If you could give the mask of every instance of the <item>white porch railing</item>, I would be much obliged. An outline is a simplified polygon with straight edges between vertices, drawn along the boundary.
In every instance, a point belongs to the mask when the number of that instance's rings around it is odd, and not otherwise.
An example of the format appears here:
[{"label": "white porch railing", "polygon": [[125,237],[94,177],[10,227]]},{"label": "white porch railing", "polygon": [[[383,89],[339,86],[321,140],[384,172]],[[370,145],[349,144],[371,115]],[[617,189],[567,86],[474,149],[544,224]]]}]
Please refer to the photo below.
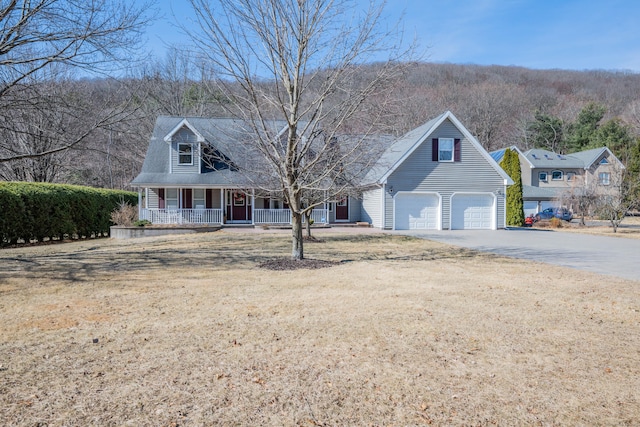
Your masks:
[{"label": "white porch railing", "polygon": [[[291,224],[291,214],[289,209],[254,209],[254,223],[259,224]],[[311,217],[314,223],[328,223],[328,209],[313,209]],[[303,216],[303,223],[306,222]]]},{"label": "white porch railing", "polygon": [[[313,221],[313,223],[329,223],[328,209],[314,209],[312,212],[311,218]],[[305,223],[306,222],[304,216],[303,219],[303,223]]]},{"label": "white porch railing", "polygon": [[221,224],[223,219],[223,211],[220,209],[141,209],[139,215],[141,220],[147,220],[154,224]]},{"label": "white porch railing", "polygon": [[289,209],[254,209],[254,223],[261,224],[259,223],[276,224],[291,224],[291,215]]},{"label": "white porch railing", "polygon": [[[140,209],[139,216],[141,220],[147,220],[154,224],[222,224],[223,220],[223,209]],[[291,214],[289,209],[254,209],[254,224],[291,224]],[[313,222],[317,224],[329,222],[328,209],[313,209],[311,217]],[[304,216],[302,222],[306,222]]]}]

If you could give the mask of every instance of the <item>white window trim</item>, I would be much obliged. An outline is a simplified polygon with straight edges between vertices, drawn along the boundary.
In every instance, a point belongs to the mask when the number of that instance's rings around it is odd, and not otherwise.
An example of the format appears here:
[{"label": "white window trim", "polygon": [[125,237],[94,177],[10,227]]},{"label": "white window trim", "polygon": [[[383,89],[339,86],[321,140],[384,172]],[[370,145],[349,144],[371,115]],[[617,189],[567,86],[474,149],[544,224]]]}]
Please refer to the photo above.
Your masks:
[{"label": "white window trim", "polygon": [[[438,162],[454,162],[454,158],[455,142],[454,138],[438,138]],[[442,147],[443,142],[450,142],[451,145],[450,154],[451,152],[450,159],[443,159],[441,158],[441,154],[443,151],[446,152],[450,150],[443,150]]]},{"label": "white window trim", "polygon": [[[178,160],[177,164],[182,166],[193,165],[194,155],[194,149],[193,144],[187,143],[177,143]],[[190,149],[190,162],[181,162],[181,156],[183,155],[187,155],[186,153],[182,153],[181,150],[181,146],[188,146]]]},{"label": "white window trim", "polygon": [[[539,181],[542,182],[548,182],[548,173],[546,172],[539,172],[538,177]],[[545,176],[544,177],[544,178],[541,177]]]},{"label": "white window trim", "polygon": [[[601,185],[606,186],[610,185],[610,181],[611,175],[609,172],[600,172],[598,175],[598,183]],[[606,177],[606,180],[601,178]]]},{"label": "white window trim", "polygon": [[[560,170],[555,170],[551,172],[551,180],[554,181],[562,181],[564,178],[564,172]],[[556,173],[558,173],[560,174],[558,178],[554,178],[554,174]]]}]

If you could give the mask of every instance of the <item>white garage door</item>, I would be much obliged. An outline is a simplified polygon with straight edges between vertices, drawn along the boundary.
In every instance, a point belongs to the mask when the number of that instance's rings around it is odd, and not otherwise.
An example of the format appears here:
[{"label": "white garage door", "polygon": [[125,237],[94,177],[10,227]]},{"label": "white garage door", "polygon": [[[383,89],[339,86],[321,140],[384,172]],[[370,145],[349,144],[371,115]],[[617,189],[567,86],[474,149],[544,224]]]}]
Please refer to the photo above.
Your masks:
[{"label": "white garage door", "polygon": [[395,209],[394,214],[396,230],[421,229],[439,229],[440,204],[438,195],[431,193],[422,193],[404,192],[398,193],[395,197]]},{"label": "white garage door", "polygon": [[452,196],[451,217],[451,229],[492,229],[494,221],[494,196],[487,194],[460,194]]}]

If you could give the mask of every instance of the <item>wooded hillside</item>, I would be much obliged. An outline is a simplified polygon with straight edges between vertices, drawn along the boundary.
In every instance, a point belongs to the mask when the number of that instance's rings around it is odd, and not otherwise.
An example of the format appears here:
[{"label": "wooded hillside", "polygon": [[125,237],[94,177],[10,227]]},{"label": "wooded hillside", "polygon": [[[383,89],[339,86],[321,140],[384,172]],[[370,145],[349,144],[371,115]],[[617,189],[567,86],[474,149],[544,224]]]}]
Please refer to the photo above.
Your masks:
[{"label": "wooded hillside", "polygon": [[[564,133],[563,141],[567,140],[570,132],[576,133],[580,114],[585,109],[602,113],[593,126],[608,126],[608,133],[587,143],[614,145],[613,138],[629,138],[628,144],[637,146],[640,135],[640,74],[611,71],[534,70],[517,67],[416,63],[408,66],[403,76],[396,81],[392,99],[371,98],[366,100],[369,110],[384,109],[383,121],[375,123],[377,131],[400,135],[446,110],[452,111],[489,151],[514,144],[523,150],[551,141],[545,131]],[[84,131],[83,123],[95,123],[88,137],[71,149],[40,157],[27,157],[0,163],[0,179],[11,180],[61,182],[111,188],[126,188],[140,169],[155,119],[159,115],[224,116],[227,99],[207,85],[207,71],[196,68],[190,58],[175,53],[153,66],[140,77],[120,80],[77,80],[69,79],[41,82],[37,88],[24,88],[38,93],[41,100],[56,99],[50,108],[42,101],[36,107],[29,104],[5,114],[5,124],[0,131],[3,141],[19,141],[26,150],[44,150],[52,138],[75,138]],[[358,122],[350,123],[344,132],[357,132],[369,124],[365,113]],[[0,159],[12,156],[11,145],[1,144]],[[30,131],[30,127],[52,129],[48,135]],[[59,108],[65,108],[64,121],[57,120]],[[348,84],[363,84],[369,77],[363,72],[361,81]],[[374,75],[377,66],[373,65],[367,69]],[[100,122],[109,110],[109,120]],[[19,129],[8,124],[21,123]],[[624,135],[616,137],[622,129]]]}]

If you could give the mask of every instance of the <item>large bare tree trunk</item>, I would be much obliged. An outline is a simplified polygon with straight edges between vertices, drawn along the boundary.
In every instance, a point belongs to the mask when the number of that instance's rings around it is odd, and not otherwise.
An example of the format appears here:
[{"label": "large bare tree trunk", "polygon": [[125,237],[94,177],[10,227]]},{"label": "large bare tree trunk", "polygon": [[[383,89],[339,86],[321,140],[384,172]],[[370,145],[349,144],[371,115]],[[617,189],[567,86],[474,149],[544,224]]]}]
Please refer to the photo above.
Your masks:
[{"label": "large bare tree trunk", "polygon": [[298,213],[292,212],[292,259],[298,260],[302,260],[304,258],[303,241],[302,215]]}]

